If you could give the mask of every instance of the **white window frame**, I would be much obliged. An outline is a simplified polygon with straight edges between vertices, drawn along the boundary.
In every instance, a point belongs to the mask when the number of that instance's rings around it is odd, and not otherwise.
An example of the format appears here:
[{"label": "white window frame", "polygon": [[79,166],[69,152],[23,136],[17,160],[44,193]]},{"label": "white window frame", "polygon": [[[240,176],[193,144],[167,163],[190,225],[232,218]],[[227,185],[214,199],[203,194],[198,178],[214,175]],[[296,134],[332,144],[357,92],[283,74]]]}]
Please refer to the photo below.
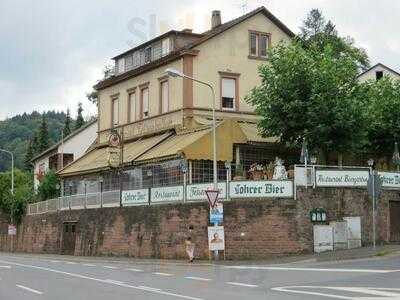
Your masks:
[{"label": "white window frame", "polygon": [[[160,113],[163,114],[169,112],[169,104],[170,100],[169,89],[169,80],[162,80],[164,81],[160,81]],[[166,93],[164,93],[164,87],[166,84]]]},{"label": "white window frame", "polygon": [[[236,109],[236,97],[238,97],[237,92],[237,87],[238,81],[237,83],[238,78],[225,76],[222,76],[221,79],[221,109],[225,111],[235,111]],[[224,86],[224,80],[228,80],[233,81],[233,92],[234,96],[233,99],[233,103],[232,108],[223,106]],[[230,96],[229,98],[231,98]]]},{"label": "white window frame", "polygon": [[[149,117],[150,116],[149,109],[150,96],[149,93],[149,87],[147,86],[148,87],[144,87],[141,89],[141,93],[142,111],[142,118],[145,119]],[[143,96],[145,96],[145,90],[147,93],[147,99]]]},{"label": "white window frame", "polygon": [[[112,127],[115,127],[120,125],[119,122],[119,98],[112,98]],[[115,104],[116,102],[116,106]]]}]

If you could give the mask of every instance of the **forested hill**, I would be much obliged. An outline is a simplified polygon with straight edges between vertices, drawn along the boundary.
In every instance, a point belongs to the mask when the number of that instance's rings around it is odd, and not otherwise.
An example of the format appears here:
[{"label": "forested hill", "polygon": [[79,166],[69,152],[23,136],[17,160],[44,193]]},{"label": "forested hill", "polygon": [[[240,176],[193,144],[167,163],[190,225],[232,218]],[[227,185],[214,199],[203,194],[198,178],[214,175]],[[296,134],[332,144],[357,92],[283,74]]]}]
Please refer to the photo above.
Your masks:
[{"label": "forested hill", "polygon": [[[8,150],[13,152],[15,157],[15,167],[22,169],[26,166],[24,163],[29,142],[38,130],[42,121],[42,114],[35,111],[29,114],[25,113],[21,115],[18,115],[0,122],[0,148]],[[63,129],[66,118],[66,114],[63,112],[48,111],[43,113],[47,122],[50,146],[60,139],[62,129]],[[0,152],[0,172],[4,171],[10,168],[10,156]]]}]

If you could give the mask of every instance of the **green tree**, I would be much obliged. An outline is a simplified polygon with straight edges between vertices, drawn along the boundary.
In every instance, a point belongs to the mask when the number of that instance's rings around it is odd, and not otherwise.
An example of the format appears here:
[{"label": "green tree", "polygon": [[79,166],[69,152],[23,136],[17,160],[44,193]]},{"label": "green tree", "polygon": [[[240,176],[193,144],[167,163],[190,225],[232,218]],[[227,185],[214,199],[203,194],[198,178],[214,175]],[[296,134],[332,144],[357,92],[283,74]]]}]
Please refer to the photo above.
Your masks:
[{"label": "green tree", "polygon": [[364,49],[355,47],[353,38],[347,37],[339,37],[336,27],[331,21],[326,21],[320,10],[316,9],[312,9],[303,23],[298,39],[301,45],[306,48],[312,47],[317,48],[323,51],[328,44],[332,49],[334,57],[338,58],[342,55],[350,56],[356,61],[359,67],[366,68],[369,66],[369,59]]},{"label": "green tree", "polygon": [[49,134],[47,121],[45,115],[43,114],[41,123],[39,128],[38,137],[38,149],[39,153],[44,151],[45,150],[50,146],[50,143]]},{"label": "green tree", "polygon": [[400,81],[392,79],[386,76],[379,80],[374,80],[368,81],[362,84],[366,94],[366,98],[369,102],[366,106],[366,116],[368,119],[367,128],[369,145],[365,148],[366,152],[372,152],[383,155],[391,155],[396,141],[400,143]]},{"label": "green tree", "polygon": [[344,53],[338,57],[330,45],[325,46],[322,51],[319,47],[310,45],[307,49],[300,42],[294,42],[289,45],[281,44],[271,50],[269,54],[269,64],[261,66],[259,71],[262,79],[262,84],[254,89],[246,99],[255,107],[257,113],[262,116],[259,126],[264,136],[279,136],[282,142],[289,146],[300,146],[303,138],[307,139],[310,148],[322,154],[334,152],[345,153],[352,151],[364,142],[364,116],[362,109],[363,90],[359,85],[356,79],[358,72],[358,62],[352,55]]},{"label": "green tree", "polygon": [[65,119],[63,131],[63,135],[64,137],[68,136],[71,132],[71,120],[70,111],[71,110],[67,109],[66,117]]},{"label": "green tree", "polygon": [[60,181],[56,174],[55,175],[54,171],[51,170],[46,173],[41,182],[38,188],[38,196],[40,200],[44,200],[51,199],[59,197],[59,189]]},{"label": "green tree", "polygon": [[82,115],[83,110],[82,105],[82,104],[80,101],[78,104],[77,117],[75,125],[75,130],[76,130],[82,127],[84,124],[85,123]]},{"label": "green tree", "polygon": [[31,139],[28,143],[28,145],[25,157],[25,170],[32,170],[32,163],[31,161],[34,156],[34,151],[32,142]]},{"label": "green tree", "polygon": [[25,210],[27,203],[33,202],[33,178],[32,173],[26,172],[21,171],[17,169],[15,172],[14,180],[15,186],[14,191],[14,195],[12,195],[11,190],[11,172],[0,173],[0,209],[6,214],[10,216],[10,221],[15,222],[19,222]]}]

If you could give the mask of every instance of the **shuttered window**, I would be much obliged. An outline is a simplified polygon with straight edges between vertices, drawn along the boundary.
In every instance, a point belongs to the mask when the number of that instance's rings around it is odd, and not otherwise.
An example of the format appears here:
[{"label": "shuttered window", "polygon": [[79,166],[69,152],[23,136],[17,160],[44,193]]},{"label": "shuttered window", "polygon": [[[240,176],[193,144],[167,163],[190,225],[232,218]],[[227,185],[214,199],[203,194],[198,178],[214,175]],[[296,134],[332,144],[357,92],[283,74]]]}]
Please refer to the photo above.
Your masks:
[{"label": "shuttered window", "polygon": [[169,82],[167,81],[162,81],[160,85],[161,104],[161,113],[165,113],[169,111]]},{"label": "shuttered window", "polygon": [[222,98],[222,109],[229,110],[233,110],[235,109],[236,89],[236,80],[238,79],[230,78],[222,78],[222,82],[221,86],[222,90],[221,92]]},{"label": "shuttered window", "polygon": [[142,92],[142,96],[143,114],[143,118],[145,118],[149,117],[149,89],[147,88],[143,88],[141,92]]},{"label": "shuttered window", "polygon": [[112,100],[112,125],[114,126],[118,126],[119,124],[119,103],[118,98]]}]

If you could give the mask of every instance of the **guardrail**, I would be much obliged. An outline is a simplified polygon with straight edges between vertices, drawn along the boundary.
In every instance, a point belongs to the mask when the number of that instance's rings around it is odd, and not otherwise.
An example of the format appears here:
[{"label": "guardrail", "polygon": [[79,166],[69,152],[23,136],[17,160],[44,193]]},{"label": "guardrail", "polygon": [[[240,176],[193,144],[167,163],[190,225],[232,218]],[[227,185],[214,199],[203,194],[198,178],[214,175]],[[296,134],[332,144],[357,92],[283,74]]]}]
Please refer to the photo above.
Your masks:
[{"label": "guardrail", "polygon": [[[118,190],[95,193],[81,194],[62,197],[28,205],[27,214],[31,215],[62,210],[70,210],[125,206],[153,205],[167,203],[207,201],[207,197],[205,191],[214,187],[212,183],[204,184],[193,184],[174,186],[157,187],[144,189],[124,190],[122,191]],[[236,198],[266,198],[270,197],[279,198],[293,198],[293,181],[289,180],[269,180],[271,181],[264,180],[260,181],[241,181],[219,182],[218,187],[220,192],[219,197],[222,201]]]}]

